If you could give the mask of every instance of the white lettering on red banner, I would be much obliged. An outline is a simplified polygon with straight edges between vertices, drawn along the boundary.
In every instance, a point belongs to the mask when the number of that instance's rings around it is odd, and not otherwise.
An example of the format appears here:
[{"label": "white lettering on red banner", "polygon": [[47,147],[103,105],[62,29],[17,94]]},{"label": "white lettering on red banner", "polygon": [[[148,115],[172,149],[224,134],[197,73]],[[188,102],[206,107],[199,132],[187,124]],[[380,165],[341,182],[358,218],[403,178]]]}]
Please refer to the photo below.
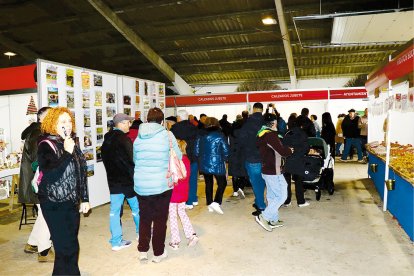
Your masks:
[{"label": "white lettering on red banner", "polygon": [[228,99],[225,96],[223,97],[205,97],[196,99],[200,102],[203,101],[225,101]]}]

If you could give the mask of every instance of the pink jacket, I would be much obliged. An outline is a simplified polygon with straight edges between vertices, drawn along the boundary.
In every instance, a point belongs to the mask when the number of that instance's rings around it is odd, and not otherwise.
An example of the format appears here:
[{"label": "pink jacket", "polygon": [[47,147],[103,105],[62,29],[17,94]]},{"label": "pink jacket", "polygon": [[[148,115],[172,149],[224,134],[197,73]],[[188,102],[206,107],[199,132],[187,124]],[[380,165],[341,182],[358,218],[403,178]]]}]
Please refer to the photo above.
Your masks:
[{"label": "pink jacket", "polygon": [[179,203],[186,202],[188,198],[189,188],[190,167],[190,162],[187,156],[188,155],[183,155],[182,160],[185,166],[187,173],[187,175],[185,179],[178,181],[177,185],[174,186],[172,196],[170,202],[173,203]]}]

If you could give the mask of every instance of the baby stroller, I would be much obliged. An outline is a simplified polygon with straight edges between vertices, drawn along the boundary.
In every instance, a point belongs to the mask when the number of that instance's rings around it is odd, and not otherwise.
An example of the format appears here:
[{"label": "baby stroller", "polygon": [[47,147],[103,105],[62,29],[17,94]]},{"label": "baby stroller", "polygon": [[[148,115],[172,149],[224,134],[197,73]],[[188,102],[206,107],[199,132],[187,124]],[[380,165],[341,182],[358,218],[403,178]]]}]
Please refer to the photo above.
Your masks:
[{"label": "baby stroller", "polygon": [[310,149],[309,153],[307,155],[307,159],[313,161],[314,164],[320,164],[319,171],[313,179],[304,179],[303,184],[305,189],[311,189],[315,190],[316,196],[316,200],[319,201],[321,196],[321,190],[326,189],[331,196],[334,192],[334,184],[333,180],[334,176],[334,160],[330,153],[329,146],[322,138],[308,137],[308,142]]}]

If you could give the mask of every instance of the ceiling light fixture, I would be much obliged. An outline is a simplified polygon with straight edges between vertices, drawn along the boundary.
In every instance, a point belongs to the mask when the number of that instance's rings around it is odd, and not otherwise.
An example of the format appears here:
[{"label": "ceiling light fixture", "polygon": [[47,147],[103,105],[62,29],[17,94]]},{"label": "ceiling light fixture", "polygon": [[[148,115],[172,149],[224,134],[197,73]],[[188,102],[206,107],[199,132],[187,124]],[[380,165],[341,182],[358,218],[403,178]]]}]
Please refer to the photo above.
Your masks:
[{"label": "ceiling light fixture", "polygon": [[9,58],[13,56],[16,56],[16,53],[10,52],[6,52],[3,54],[9,57]]},{"label": "ceiling light fixture", "polygon": [[277,23],[276,19],[275,19],[271,17],[266,17],[262,19],[262,23],[265,25],[273,25],[277,24]]}]

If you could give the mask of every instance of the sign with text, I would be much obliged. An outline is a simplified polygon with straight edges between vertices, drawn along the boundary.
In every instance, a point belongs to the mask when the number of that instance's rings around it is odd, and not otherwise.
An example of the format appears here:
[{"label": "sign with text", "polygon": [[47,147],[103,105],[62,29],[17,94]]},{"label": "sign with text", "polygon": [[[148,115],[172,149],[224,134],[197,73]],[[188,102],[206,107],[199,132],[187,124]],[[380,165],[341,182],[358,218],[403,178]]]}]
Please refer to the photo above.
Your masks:
[{"label": "sign with text", "polygon": [[358,99],[367,98],[368,96],[368,94],[365,88],[361,88],[357,89],[333,89],[329,91],[330,97],[330,99]]},{"label": "sign with text", "polygon": [[[175,104],[178,106],[183,106],[206,105],[210,105],[236,103],[242,103],[246,102],[246,93],[238,93],[234,94],[217,94],[202,96],[179,96],[175,97]],[[167,102],[167,108],[170,104],[174,105],[173,101],[169,100],[170,97],[167,97],[166,104]]]},{"label": "sign with text", "polygon": [[328,90],[309,90],[307,91],[281,91],[257,93],[249,93],[249,102],[265,102],[290,101],[313,100],[328,100]]}]

